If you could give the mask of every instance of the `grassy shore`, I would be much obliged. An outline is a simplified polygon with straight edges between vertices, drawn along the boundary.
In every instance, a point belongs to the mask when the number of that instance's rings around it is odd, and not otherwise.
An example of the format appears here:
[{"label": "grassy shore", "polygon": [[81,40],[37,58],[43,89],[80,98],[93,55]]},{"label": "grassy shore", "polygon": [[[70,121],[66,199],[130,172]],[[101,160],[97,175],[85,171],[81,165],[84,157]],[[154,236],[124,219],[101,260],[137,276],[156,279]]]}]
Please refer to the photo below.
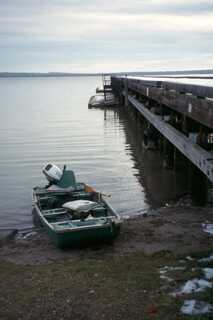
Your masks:
[{"label": "grassy shore", "polygon": [[[213,289],[208,289],[202,292],[174,297],[170,294],[178,289],[189,279],[203,277],[202,267],[213,267],[213,262],[200,263],[198,258],[206,256],[213,252],[212,236],[203,232],[199,223],[204,219],[213,219],[212,214],[208,208],[203,217],[204,211],[191,208],[165,208],[160,211],[159,215],[143,218],[136,218],[124,223],[123,230],[120,237],[113,246],[103,246],[77,250],[60,251],[51,244],[43,231],[38,231],[27,237],[18,237],[15,241],[3,247],[0,256],[0,285],[1,289],[0,302],[0,319],[70,319],[74,320],[119,319],[156,319],[160,320],[183,319],[189,319],[189,317],[180,313],[180,309],[186,299],[196,298],[213,304]],[[160,277],[160,271],[165,266],[178,267],[167,272],[167,276],[170,280]],[[212,319],[212,315],[190,316],[190,319]],[[189,237],[190,230],[194,232],[197,227],[197,232]],[[190,224],[185,221],[190,218]],[[166,227],[167,233],[162,233]]]}]

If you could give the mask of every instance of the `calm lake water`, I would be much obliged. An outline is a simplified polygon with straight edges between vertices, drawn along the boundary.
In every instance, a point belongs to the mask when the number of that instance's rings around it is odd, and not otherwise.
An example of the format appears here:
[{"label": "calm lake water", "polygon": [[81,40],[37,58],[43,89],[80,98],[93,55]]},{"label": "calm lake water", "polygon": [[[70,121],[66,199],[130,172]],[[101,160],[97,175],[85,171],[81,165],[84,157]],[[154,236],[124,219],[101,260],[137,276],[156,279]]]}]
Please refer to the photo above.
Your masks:
[{"label": "calm lake water", "polygon": [[20,228],[32,226],[31,205],[31,191],[34,186],[44,184],[45,180],[41,171],[44,164],[52,162],[61,167],[65,164],[75,171],[78,180],[86,182],[92,185],[98,190],[112,195],[109,201],[118,212],[125,216],[142,213],[153,206],[157,206],[163,203],[169,198],[174,196],[179,190],[183,190],[182,178],[177,177],[174,172],[162,169],[160,156],[151,151],[144,151],[141,147],[141,135],[134,132],[122,110],[88,110],[88,100],[102,80],[97,77],[71,77],[69,78],[8,78],[0,79],[0,94],[1,98],[0,111],[0,177],[1,181],[0,204],[0,227],[15,227]]}]

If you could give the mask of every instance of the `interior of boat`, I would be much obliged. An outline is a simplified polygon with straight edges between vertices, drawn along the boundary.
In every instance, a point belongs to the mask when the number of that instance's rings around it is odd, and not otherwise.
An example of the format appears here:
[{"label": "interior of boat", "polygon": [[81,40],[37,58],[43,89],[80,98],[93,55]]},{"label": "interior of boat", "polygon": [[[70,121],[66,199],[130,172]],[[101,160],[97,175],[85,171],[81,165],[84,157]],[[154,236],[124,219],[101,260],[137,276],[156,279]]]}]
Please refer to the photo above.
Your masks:
[{"label": "interior of boat", "polygon": [[[113,214],[106,204],[106,203],[101,200],[100,194],[96,192],[90,187],[82,183],[77,183],[73,171],[64,169],[63,174],[61,178],[56,184],[52,184],[52,183],[44,188],[35,188],[34,191],[36,195],[39,208],[44,218],[50,223],[58,227],[72,226],[81,227],[85,225],[91,225],[104,223],[109,220],[105,218],[113,215]],[[92,201],[95,205],[89,210],[83,212],[72,210],[63,206],[67,203],[73,202],[80,199],[83,201]],[[67,191],[67,188],[72,188],[72,191]],[[54,189],[55,185],[56,187],[55,192]],[[45,167],[48,168],[49,164]]]},{"label": "interior of boat", "polygon": [[[79,227],[92,225],[103,224],[107,222],[109,217],[113,217],[113,213],[103,201],[100,201],[100,198],[97,193],[91,192],[84,192],[81,197],[78,191],[76,195],[75,192],[70,193],[58,194],[57,193],[53,194],[48,192],[44,193],[44,191],[41,195],[37,195],[38,202],[39,208],[43,215],[46,220],[57,228],[74,227]],[[82,199],[86,200],[93,201],[95,205],[89,211],[77,213],[77,212],[63,207],[64,204],[71,202],[77,199]]]}]

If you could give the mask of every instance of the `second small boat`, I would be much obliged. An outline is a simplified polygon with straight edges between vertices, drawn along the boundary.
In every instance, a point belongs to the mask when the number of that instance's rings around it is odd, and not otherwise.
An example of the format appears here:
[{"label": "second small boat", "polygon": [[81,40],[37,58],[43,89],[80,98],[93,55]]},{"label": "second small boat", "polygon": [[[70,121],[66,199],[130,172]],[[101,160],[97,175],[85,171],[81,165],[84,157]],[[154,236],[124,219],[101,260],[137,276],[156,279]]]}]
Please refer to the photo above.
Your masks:
[{"label": "second small boat", "polygon": [[91,97],[88,104],[88,108],[99,108],[114,107],[118,107],[119,105],[118,99],[116,99],[114,95],[111,93],[106,93],[105,95],[103,94],[97,94]]}]

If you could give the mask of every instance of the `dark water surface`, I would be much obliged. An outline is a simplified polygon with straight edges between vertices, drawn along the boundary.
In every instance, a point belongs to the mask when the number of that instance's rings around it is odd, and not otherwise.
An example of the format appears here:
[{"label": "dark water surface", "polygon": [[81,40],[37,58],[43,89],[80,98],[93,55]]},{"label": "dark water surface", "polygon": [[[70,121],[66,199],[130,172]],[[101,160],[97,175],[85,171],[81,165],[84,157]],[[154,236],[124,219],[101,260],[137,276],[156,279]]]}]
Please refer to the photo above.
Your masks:
[{"label": "dark water surface", "polygon": [[161,203],[179,191],[182,187],[173,172],[162,172],[161,159],[152,152],[141,150],[141,137],[134,133],[134,128],[130,128],[126,117],[122,111],[106,110],[88,110],[88,100],[102,80],[97,77],[74,77],[72,78],[18,78],[0,79],[0,94],[1,98],[0,111],[0,177],[1,181],[0,204],[0,227],[15,227],[19,228],[32,226],[31,205],[31,191],[33,186],[45,183],[41,170],[44,164],[52,162],[60,166],[66,165],[75,171],[78,180],[86,182],[92,185],[98,190],[112,195],[109,201],[117,211],[123,215],[141,214],[152,206]]}]

